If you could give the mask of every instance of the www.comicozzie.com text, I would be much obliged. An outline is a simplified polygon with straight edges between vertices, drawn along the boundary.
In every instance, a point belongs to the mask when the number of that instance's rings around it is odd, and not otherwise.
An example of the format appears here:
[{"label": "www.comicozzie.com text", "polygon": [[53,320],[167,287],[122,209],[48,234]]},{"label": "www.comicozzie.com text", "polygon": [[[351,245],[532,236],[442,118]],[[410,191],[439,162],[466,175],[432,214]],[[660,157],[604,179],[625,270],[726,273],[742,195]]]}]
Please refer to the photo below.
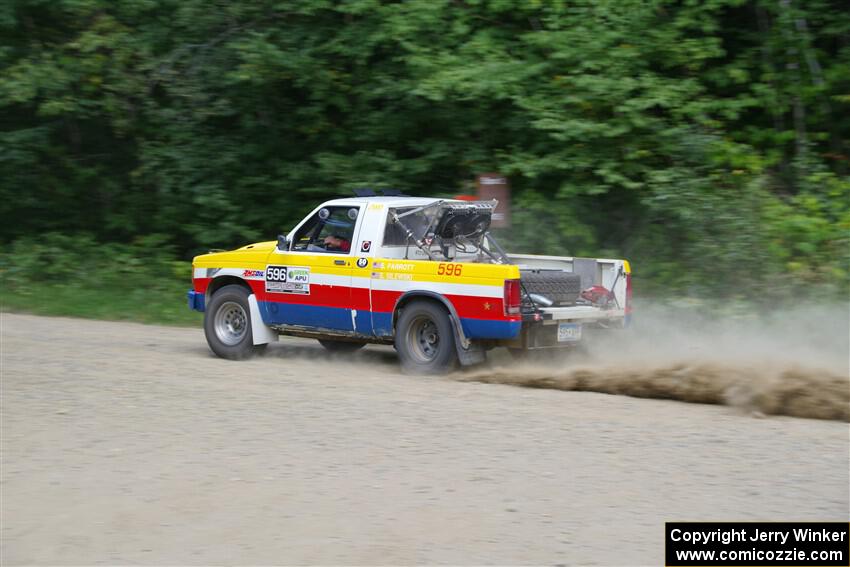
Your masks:
[{"label": "www.comicozzie.com text", "polygon": [[671,541],[682,541],[694,543],[721,543],[725,545],[734,542],[777,542],[784,545],[789,541],[789,537],[793,535],[795,542],[843,542],[848,532],[837,530],[813,530],[809,528],[784,529],[776,530],[765,530],[757,528],[751,529],[744,528],[736,529],[716,529],[708,531],[694,530],[684,530],[677,527],[670,532]]}]

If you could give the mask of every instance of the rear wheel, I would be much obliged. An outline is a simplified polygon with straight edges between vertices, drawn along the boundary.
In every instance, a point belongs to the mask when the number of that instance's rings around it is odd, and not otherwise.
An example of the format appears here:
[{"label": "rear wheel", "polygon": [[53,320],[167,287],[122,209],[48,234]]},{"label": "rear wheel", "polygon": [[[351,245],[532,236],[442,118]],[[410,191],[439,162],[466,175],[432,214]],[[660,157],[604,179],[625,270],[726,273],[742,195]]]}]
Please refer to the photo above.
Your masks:
[{"label": "rear wheel", "polygon": [[238,285],[227,285],[215,292],[205,312],[204,325],[205,336],[212,351],[220,357],[233,360],[245,359],[264,349],[265,345],[253,345],[253,339],[251,327],[251,319],[248,298],[250,294],[248,290]]},{"label": "rear wheel", "polygon": [[405,306],[402,310],[397,322],[395,338],[395,346],[400,358],[402,368],[407,372],[418,374],[443,374],[453,369],[457,361],[454,333],[448,312],[442,306],[430,301],[416,300]]},{"label": "rear wheel", "polygon": [[362,342],[351,342],[338,340],[318,339],[319,343],[327,350],[331,352],[344,354],[353,352],[358,350],[365,346],[366,343]]}]

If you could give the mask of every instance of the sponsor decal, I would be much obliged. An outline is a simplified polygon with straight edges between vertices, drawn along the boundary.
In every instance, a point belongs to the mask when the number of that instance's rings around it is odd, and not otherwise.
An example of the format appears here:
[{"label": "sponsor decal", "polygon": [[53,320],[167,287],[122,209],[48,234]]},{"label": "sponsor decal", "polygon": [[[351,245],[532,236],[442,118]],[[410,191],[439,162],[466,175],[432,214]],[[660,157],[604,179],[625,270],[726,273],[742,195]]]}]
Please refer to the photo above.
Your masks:
[{"label": "sponsor decal", "polygon": [[247,269],[243,271],[243,277],[250,278],[262,278],[265,274],[263,270],[247,270]]},{"label": "sponsor decal", "polygon": [[361,245],[361,252],[368,252],[371,248],[371,241],[363,241]]},{"label": "sponsor decal", "polygon": [[273,293],[285,293],[310,294],[310,267],[286,266],[276,266],[270,265],[265,269],[266,283],[266,292]]},{"label": "sponsor decal", "polygon": [[373,267],[376,269],[382,269],[383,267],[383,262],[373,262]]},{"label": "sponsor decal", "polygon": [[368,264],[368,259],[362,257],[357,259],[356,265],[360,268],[365,268]]}]

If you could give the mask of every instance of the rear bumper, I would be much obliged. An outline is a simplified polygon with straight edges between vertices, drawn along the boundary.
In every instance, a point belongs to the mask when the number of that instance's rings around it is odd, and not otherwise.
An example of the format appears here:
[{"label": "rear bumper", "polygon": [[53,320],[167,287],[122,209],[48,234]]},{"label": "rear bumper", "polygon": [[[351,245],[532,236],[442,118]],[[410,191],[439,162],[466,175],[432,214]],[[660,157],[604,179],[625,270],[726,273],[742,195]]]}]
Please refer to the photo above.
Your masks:
[{"label": "rear bumper", "polygon": [[[608,310],[604,311],[597,308],[571,307],[567,308],[546,308],[537,313],[524,313],[521,332],[514,340],[502,342],[510,348],[531,349],[573,348],[589,341],[593,341],[596,335],[607,332],[611,330],[622,329],[627,326],[627,317],[622,310]],[[581,340],[558,341],[558,329],[561,324],[571,325],[581,325]]]},{"label": "rear bumper", "polygon": [[193,290],[189,290],[187,294],[188,304],[189,309],[194,310],[201,312],[205,311],[205,297],[203,293],[197,292]]},{"label": "rear bumper", "polygon": [[586,322],[589,323],[598,321],[621,320],[625,317],[626,313],[624,309],[600,309],[599,307],[587,306],[571,306],[567,307],[548,307],[539,309],[543,320]]}]

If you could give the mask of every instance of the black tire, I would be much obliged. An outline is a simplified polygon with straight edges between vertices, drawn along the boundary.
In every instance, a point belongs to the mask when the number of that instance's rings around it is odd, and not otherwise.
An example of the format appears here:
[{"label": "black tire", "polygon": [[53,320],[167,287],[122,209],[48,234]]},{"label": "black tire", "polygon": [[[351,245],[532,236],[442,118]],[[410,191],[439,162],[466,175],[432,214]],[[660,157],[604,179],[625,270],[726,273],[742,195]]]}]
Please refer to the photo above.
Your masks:
[{"label": "black tire", "polygon": [[521,282],[526,291],[530,294],[538,294],[550,299],[555,306],[574,305],[581,292],[581,275],[557,270],[527,270],[521,272]]},{"label": "black tire", "polygon": [[248,358],[263,350],[267,345],[253,345],[253,339],[251,327],[251,318],[248,298],[251,292],[239,285],[227,285],[215,292],[205,310],[204,323],[205,336],[212,351],[220,357],[231,360],[240,360]]},{"label": "black tire", "polygon": [[351,342],[338,340],[318,339],[319,343],[327,350],[330,352],[343,354],[355,352],[365,346],[366,343],[362,342]]},{"label": "black tire", "polygon": [[407,373],[433,375],[447,373],[455,367],[457,360],[454,332],[447,310],[433,301],[423,300],[415,300],[402,308],[396,327],[394,344],[399,356],[402,368]]}]

